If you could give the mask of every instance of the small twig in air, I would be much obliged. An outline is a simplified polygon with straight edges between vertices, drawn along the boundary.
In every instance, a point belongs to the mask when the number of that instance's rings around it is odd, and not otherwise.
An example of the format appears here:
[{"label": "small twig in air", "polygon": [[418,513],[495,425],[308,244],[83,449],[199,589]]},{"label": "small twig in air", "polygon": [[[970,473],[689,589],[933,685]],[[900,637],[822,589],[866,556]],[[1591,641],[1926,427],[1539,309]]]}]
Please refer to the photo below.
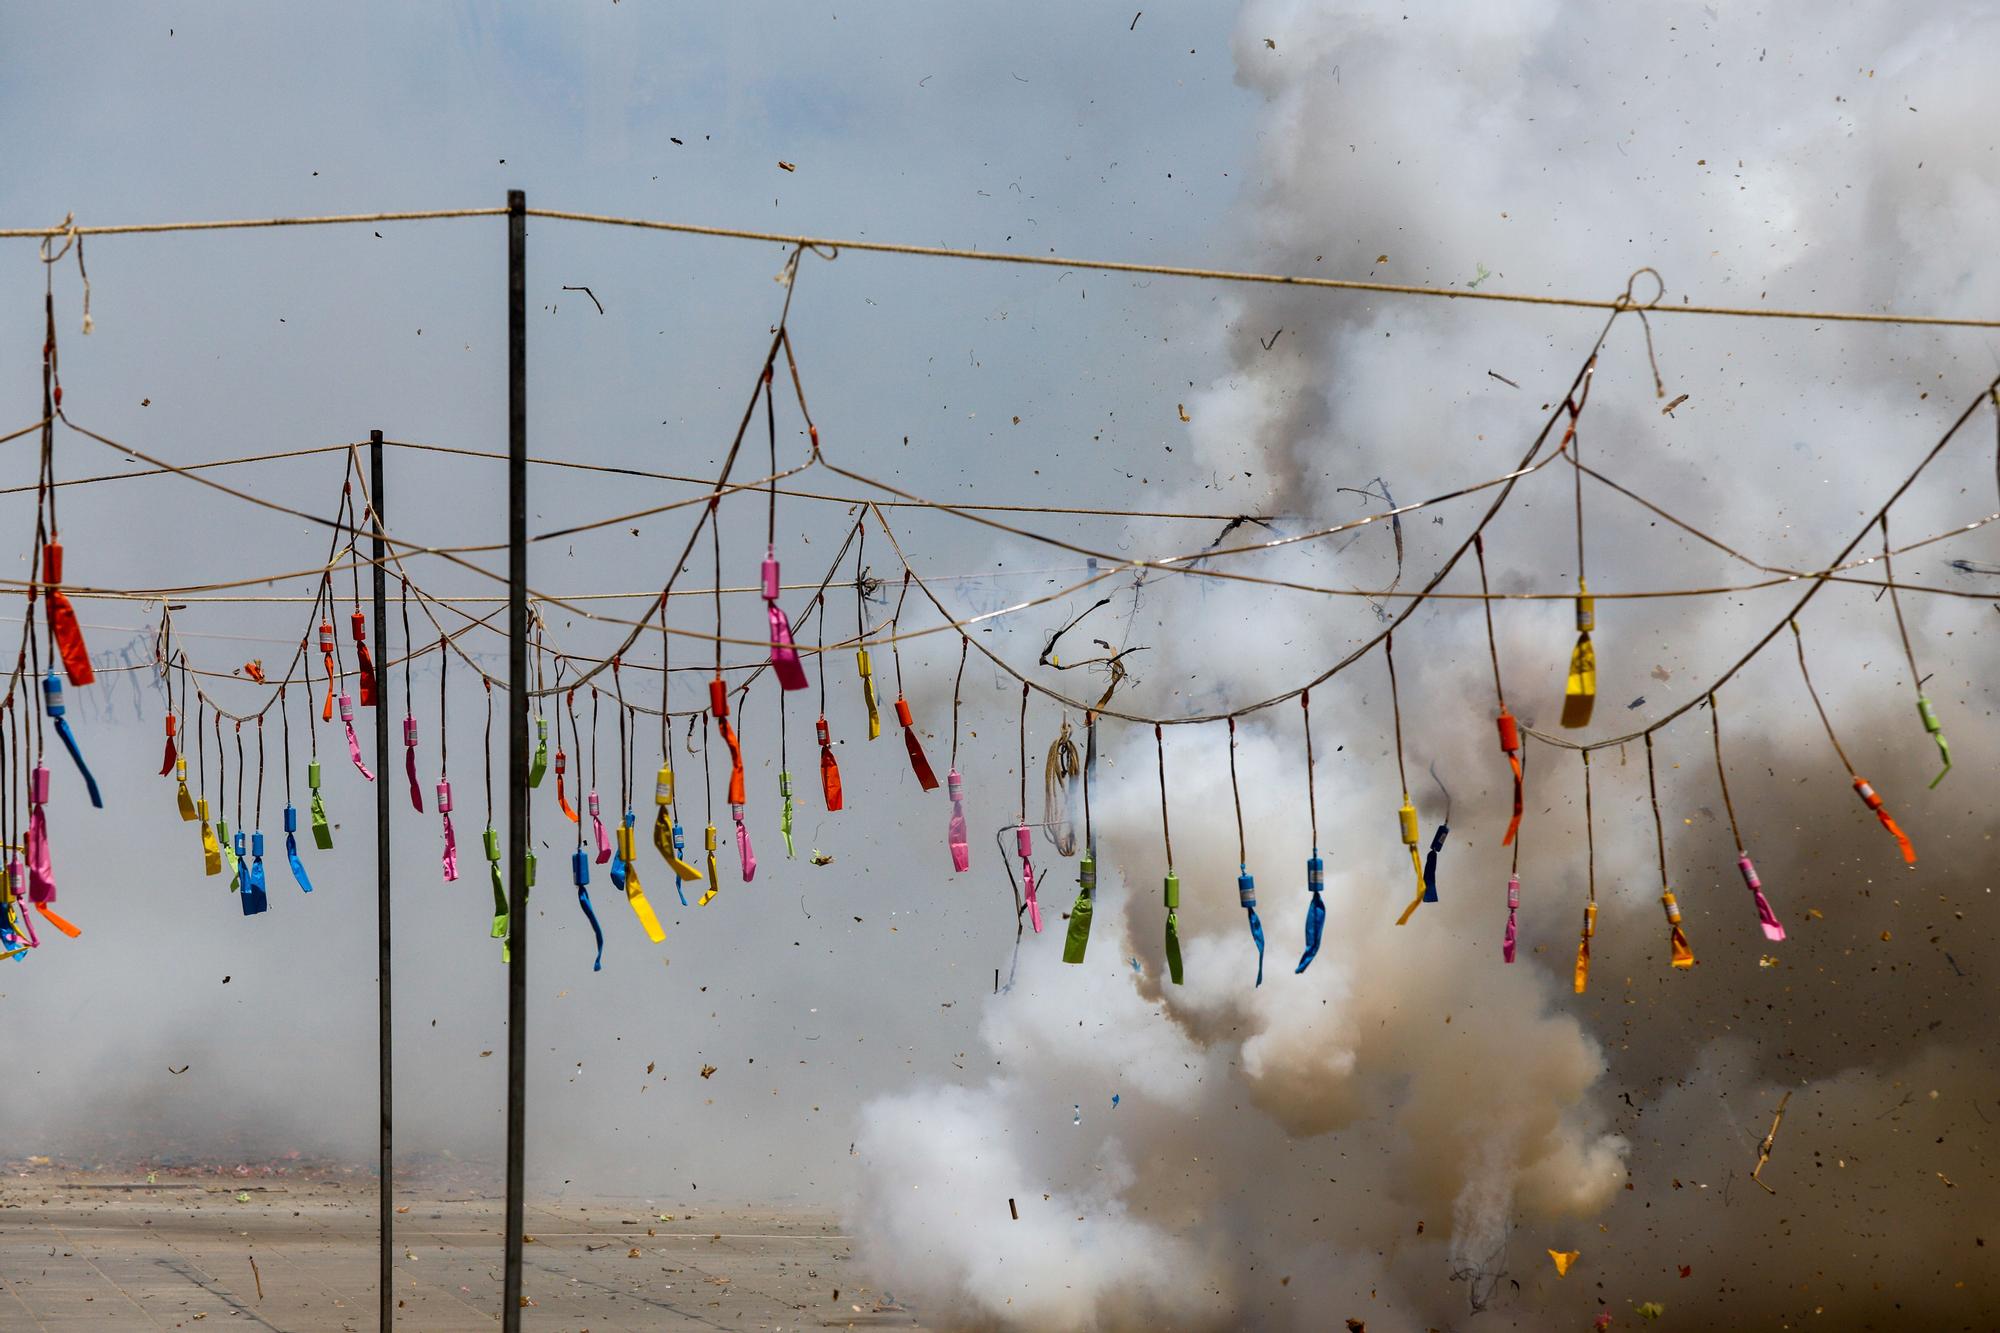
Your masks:
[{"label": "small twig in air", "polygon": [[1268,351],[1272,349],[1284,330],[1281,326],[1272,336],[1269,341],[1259,340],[1265,350]]},{"label": "small twig in air", "polygon": [[590,297],[601,315],[605,313],[604,308],[589,286],[577,286],[563,285],[561,291],[580,291]]},{"label": "small twig in air", "polygon": [[1128,27],[1128,31],[1132,31],[1136,30],[1136,25],[1143,11],[1136,11],[1130,26]]},{"label": "small twig in air", "polygon": [[1492,378],[1517,389],[1521,387],[1518,383],[1496,372],[1490,370],[1486,373]]}]

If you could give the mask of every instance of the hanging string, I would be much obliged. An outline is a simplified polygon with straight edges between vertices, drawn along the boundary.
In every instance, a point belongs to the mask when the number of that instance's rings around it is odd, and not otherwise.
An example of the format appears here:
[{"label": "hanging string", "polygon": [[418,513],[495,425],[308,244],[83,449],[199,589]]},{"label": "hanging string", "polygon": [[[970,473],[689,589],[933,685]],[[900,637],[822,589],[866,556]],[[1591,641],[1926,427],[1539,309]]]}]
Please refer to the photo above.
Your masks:
[{"label": "hanging string", "polygon": [[1021,863],[1023,893],[1027,915],[1035,932],[1039,934],[1042,928],[1035,871],[1032,862],[1032,832],[1027,822],[1027,711],[1031,690],[1025,683],[1021,693],[1019,742],[1020,807],[1016,833],[1017,850]]},{"label": "hanging string", "polygon": [[1304,949],[1294,974],[1303,973],[1315,958],[1322,942],[1326,911],[1323,898],[1324,880],[1324,864],[1320,855],[1317,833],[1315,768],[1309,707],[1310,690],[1301,690],[1300,697],[1305,738],[1308,802],[1312,850],[1306,865],[1306,881],[1310,899],[1304,925]]},{"label": "hanging string", "polygon": [[1596,694],[1596,657],[1591,635],[1594,629],[1594,600],[1588,592],[1585,563],[1584,512],[1581,484],[1583,470],[1580,460],[1579,421],[1593,382],[1597,355],[1594,351],[1581,377],[1580,389],[1565,398],[1564,407],[1569,419],[1556,455],[1569,455],[1575,484],[1575,522],[1577,554],[1578,592],[1575,605],[1578,638],[1572,652],[1560,724],[1567,728],[1587,727],[1593,712]]},{"label": "hanging string", "polygon": [[1662,889],[1661,900],[1670,932],[1670,958],[1672,967],[1684,969],[1692,967],[1696,961],[1684,931],[1676,897],[1670,887],[1668,870],[1664,847],[1664,827],[1658,799],[1652,732],[1648,732],[1645,737],[1650,802],[1655,823]]},{"label": "hanging string", "polygon": [[484,734],[484,780],[486,811],[486,825],[490,830],[493,824],[492,733],[493,710],[492,683],[488,680],[484,682],[486,715]]},{"label": "hanging string", "polygon": [[1312,847],[1316,857],[1318,846],[1316,812],[1316,794],[1315,771],[1309,709],[1309,691],[1303,691],[1300,698],[1304,723],[1309,814]]},{"label": "hanging string", "polygon": [[234,809],[237,836],[242,836],[243,830],[242,812],[245,765],[243,744],[241,736],[242,721],[238,720],[233,727],[237,760],[237,778],[236,797]]},{"label": "hanging string", "polygon": [[[582,755],[579,726],[575,708],[575,688],[573,687],[565,694],[565,709],[569,723],[571,743],[577,747],[580,767]],[[576,826],[576,843],[578,851],[582,849],[584,842],[584,832],[582,823],[577,811],[570,809],[565,812]],[[559,753],[561,748],[561,718],[558,717],[558,739]]]},{"label": "hanging string", "polygon": [[1589,749],[1579,749],[1583,764],[1586,825],[1587,900],[1574,969],[1574,993],[1583,994],[1587,988],[1590,967],[1591,945],[1598,910],[1595,891],[1594,822]]},{"label": "hanging string", "polygon": [[869,582],[865,563],[865,509],[857,520],[856,567],[855,575],[857,624],[857,665],[867,719],[867,739],[873,741],[880,736],[879,708],[874,686],[871,660],[867,647],[866,604]]},{"label": "hanging string", "polygon": [[[414,696],[412,686],[411,665],[415,655],[410,632],[409,609],[409,581],[406,575],[401,578],[401,590],[400,607],[403,633],[404,655],[405,695],[406,707],[413,704]],[[379,645],[386,652],[386,645]]]},{"label": "hanging string", "polygon": [[1884,828],[1895,840],[1906,865],[1914,866],[1918,857],[1913,844],[1888,811],[1882,798],[1854,768],[1831,725],[1830,719],[1811,679],[1803,646],[1802,636],[1796,620],[1787,621],[1793,631],[1802,676],[1828,735],[1843,765],[1849,773],[1855,791],[1866,807],[1874,813]]},{"label": "hanging string", "polygon": [[767,545],[774,548],[775,544],[778,470],[775,437],[775,416],[773,386],[773,364],[767,360],[764,368],[763,381],[763,395],[767,411],[767,433],[770,457],[768,503]]},{"label": "hanging string", "polygon": [[1410,795],[1405,765],[1399,693],[1393,655],[1393,632],[1384,634],[1384,648],[1391,688],[1396,756],[1403,797],[1398,813],[1400,835],[1410,856],[1415,884],[1414,896],[1397,919],[1397,925],[1405,925],[1427,896],[1419,848],[1420,833],[1416,811]]},{"label": "hanging string", "polygon": [[1811,680],[1803,649],[1802,638],[1795,620],[1788,622],[1794,633],[1802,676],[1829,738],[1843,766],[1852,777],[1856,772],[1832,726],[1829,717]]},{"label": "hanging string", "polygon": [[719,868],[716,855],[717,831],[714,819],[713,787],[709,753],[709,736],[710,728],[707,724],[707,709],[690,719],[691,728],[699,720],[702,724],[701,756],[703,761],[704,787],[707,822],[704,837],[706,856],[705,866],[707,883],[696,904],[706,906],[719,892]]},{"label": "hanging string", "polygon": [[253,829],[261,829],[261,807],[265,773],[264,718],[260,713],[257,718],[257,781],[253,811]]},{"label": "hanging string", "polygon": [[723,630],[723,617],[721,593],[722,575],[720,556],[719,511],[719,496],[711,498],[706,519],[711,533],[715,575],[714,607],[715,613],[715,668],[718,679],[722,676]]},{"label": "hanging string", "polygon": [[1078,866],[1078,893],[1071,910],[1063,954],[1064,963],[1079,964],[1084,962],[1094,910],[1096,871],[1094,835],[1091,822],[1090,795],[1090,774],[1095,761],[1095,713],[1085,711],[1086,752],[1082,767],[1082,780],[1084,815],[1084,839]]},{"label": "hanging string", "polygon": [[1020,747],[1019,751],[1020,803],[1019,824],[1025,828],[1027,821],[1027,707],[1030,694],[1030,690],[1024,686],[1021,694],[1019,739]]},{"label": "hanging string", "polygon": [[1508,708],[1504,696],[1493,621],[1482,534],[1475,532],[1473,542],[1480,578],[1481,596],[1499,711],[1497,721],[1500,744],[1512,771],[1514,786],[1512,815],[1501,845],[1508,846],[1516,840],[1524,810],[1524,782],[1521,740],[1517,721]]},{"label": "hanging string", "polygon": [[1952,768],[1951,752],[1934,707],[1924,692],[1924,679],[1918,667],[1900,603],[1893,571],[1888,524],[1888,512],[1885,508],[1880,517],[1883,542],[1884,576],[1917,698],[1916,702],[1920,718],[1927,732],[1933,739],[1941,756],[1942,768],[1928,785],[1934,790]]},{"label": "hanging string", "polygon": [[[1508,914],[1503,936],[1503,962],[1511,964],[1516,960],[1518,937],[1517,915],[1520,902],[1519,865],[1521,839],[1517,836],[1511,840],[1511,854],[1510,873],[1506,894]],[[1525,751],[1521,757],[1525,761]],[[1524,776],[1525,762],[1522,766]]]},{"label": "hanging string", "polygon": [[1164,759],[1163,730],[1158,723],[1154,727],[1160,785],[1163,839],[1166,858],[1166,870],[1163,893],[1166,914],[1164,935],[1166,959],[1171,982],[1176,985],[1182,984],[1184,971],[1177,915],[1179,903],[1179,882],[1174,869]]},{"label": "hanging string", "polygon": [[[1254,879],[1247,867],[1247,850],[1236,759],[1236,718],[1232,716],[1227,719],[1230,779],[1239,845],[1239,904],[1246,910],[1249,926],[1258,954],[1256,985],[1261,986],[1263,975],[1265,940],[1261,922],[1257,914]],[[1086,765],[1085,774],[1086,830],[1088,826],[1088,769]]]},{"label": "hanging string", "polygon": [[448,777],[448,740],[446,680],[449,654],[445,652],[446,638],[439,636],[439,697],[440,701],[439,726],[440,770],[441,779]]},{"label": "hanging string", "polygon": [[[1239,866],[1247,866],[1247,855],[1240,789],[1238,782],[1236,759],[1236,722],[1233,716],[1228,719],[1229,755],[1229,766],[1236,825],[1239,843]],[[1088,809],[1086,800],[1086,824],[1088,820]],[[1085,787],[1087,794],[1087,776]]]},{"label": "hanging string", "polygon": [[1729,791],[1720,738],[1719,714],[1714,694],[1708,696],[1718,777],[1733,840],[1741,855],[1745,846]]},{"label": "hanging string", "polygon": [[278,701],[283,740],[283,762],[286,804],[288,809],[293,805],[290,772],[291,754],[289,740],[289,711],[285,704],[286,692],[285,686],[281,684],[278,690]]},{"label": "hanging string", "polygon": [[666,689],[674,677],[674,637],[666,631],[666,592],[660,592],[660,758],[670,766],[674,752],[674,719],[666,701]]},{"label": "hanging string", "polygon": [[1785,940],[1785,931],[1763,891],[1756,869],[1748,853],[1740,830],[1728,787],[1720,739],[1719,713],[1713,692],[1708,697],[1718,777],[1733,839],[1738,851],[1738,868],[1752,896],[1765,937],[1775,942]]},{"label": "hanging string", "polygon": [[969,638],[961,634],[961,657],[955,680],[953,699],[953,731],[951,769],[956,772],[959,747],[961,702],[963,677],[970,645]]},{"label": "hanging string", "polygon": [[1395,751],[1398,764],[1399,779],[1406,801],[1408,800],[1409,787],[1405,766],[1402,736],[1402,725],[1397,678],[1393,657],[1393,633],[1384,637],[1384,645],[1392,696],[1392,714],[1394,722]]}]

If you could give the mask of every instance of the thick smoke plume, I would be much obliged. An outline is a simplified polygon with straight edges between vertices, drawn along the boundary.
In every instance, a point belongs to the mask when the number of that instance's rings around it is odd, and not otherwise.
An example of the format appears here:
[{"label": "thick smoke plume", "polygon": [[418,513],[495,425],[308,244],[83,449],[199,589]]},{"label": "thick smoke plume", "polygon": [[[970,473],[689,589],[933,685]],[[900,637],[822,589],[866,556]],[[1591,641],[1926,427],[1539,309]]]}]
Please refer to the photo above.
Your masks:
[{"label": "thick smoke plume", "polygon": [[[1856,802],[1803,690],[1787,634],[1718,693],[1740,822],[1791,937],[1768,945],[1740,881],[1715,776],[1709,713],[1693,710],[1655,738],[1666,862],[1701,963],[1669,970],[1644,745],[1600,751],[1592,773],[1599,923],[1589,994],[1569,991],[1586,878],[1580,762],[1546,745],[1531,748],[1520,964],[1501,964],[1506,773],[1493,739],[1494,682],[1476,602],[1431,602],[1397,633],[1403,762],[1379,651],[1313,692],[1319,849],[1328,861],[1326,946],[1297,976],[1309,842],[1301,710],[1294,700],[1239,722],[1244,844],[1270,946],[1263,988],[1234,888],[1239,856],[1222,727],[1169,728],[1165,756],[1188,984],[1165,985],[1160,944],[1165,859],[1151,729],[1106,722],[1095,808],[1102,894],[1088,963],[1063,967],[1059,939],[1030,939],[1015,988],[987,1003],[987,1070],[881,1097],[869,1108],[856,1222],[887,1279],[974,1324],[1010,1327],[1466,1327],[1474,1315],[1523,1329],[1637,1322],[1649,1302],[1703,1326],[1976,1326],[1997,1295],[1984,1247],[1993,1183],[1978,1154],[1998,1069],[1970,1013],[1993,942],[1985,809],[1962,771],[1928,794],[1930,751],[1887,603],[1836,585],[1800,618],[1831,716],[1924,851],[1914,874]],[[1439,286],[1615,295],[1641,264],[1666,275],[1667,302],[1991,310],[2000,271],[1966,243],[1968,221],[2000,213],[2000,169],[1975,133],[1991,16],[1841,12],[1804,34],[1788,19],[1683,5],[1626,17],[1544,2],[1432,15],[1373,5],[1249,4],[1236,37],[1239,79],[1265,106],[1233,253],[1267,269]],[[1203,331],[1224,371],[1188,404],[1195,474],[1290,533],[1506,472],[1587,356],[1603,316],[1281,290],[1253,292]],[[1614,324],[1583,425],[1583,459],[1761,561],[1810,570],[1829,560],[1991,374],[1990,357],[1966,336],[1654,317]],[[1394,597],[1332,599],[1156,575],[1117,607],[1149,654],[1118,702],[1141,714],[1213,712],[1298,685],[1364,641],[1405,604]],[[1800,595],[1800,583],[1719,598],[1600,601],[1598,736],[1637,728],[1696,697]],[[1495,491],[1226,567],[1345,591],[1418,587],[1462,540]],[[1725,552],[1587,482],[1589,578],[1598,591],[1752,584],[1760,576]],[[1562,594],[1578,576],[1571,471],[1559,465],[1523,482],[1487,534],[1496,592]],[[1994,752],[1990,693],[1970,672],[1982,604],[1906,597],[1913,639],[1968,770]],[[1502,602],[1494,615],[1506,694],[1524,723],[1553,729],[1572,630],[1564,601]],[[1903,541],[1991,512],[1991,467],[1968,441],[1895,510]],[[1404,786],[1431,827],[1452,812],[1439,903],[1394,926],[1413,884],[1394,820]],[[1898,562],[1900,579],[1967,587],[1935,547]],[[1763,1191],[1747,1178],[1782,1093],[1793,1092]],[[1048,905],[1068,902],[1067,866],[1048,852]],[[1147,552],[1187,548],[1164,526],[1134,534]],[[1582,1252],[1563,1279],[1543,1251]],[[1477,591],[1468,560],[1445,590]]]}]

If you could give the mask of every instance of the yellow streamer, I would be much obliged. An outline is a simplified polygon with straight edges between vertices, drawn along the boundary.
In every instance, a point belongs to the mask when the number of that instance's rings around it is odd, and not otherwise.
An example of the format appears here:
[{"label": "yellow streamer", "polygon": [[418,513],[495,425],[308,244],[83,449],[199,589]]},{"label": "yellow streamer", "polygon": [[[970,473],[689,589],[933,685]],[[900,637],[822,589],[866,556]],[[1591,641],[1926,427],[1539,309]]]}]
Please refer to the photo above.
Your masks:
[{"label": "yellow streamer", "polygon": [[1399,812],[1399,819],[1401,835],[1411,858],[1415,883],[1415,895],[1396,921],[1399,926],[1407,922],[1422,903],[1425,890],[1422,873],[1422,863],[1418,847],[1420,840],[1417,812],[1406,791]]},{"label": "yellow streamer", "polygon": [[201,842],[203,851],[205,875],[212,876],[220,874],[222,866],[221,850],[209,820],[210,810],[208,802],[205,797],[197,801],[197,816],[201,823]]},{"label": "yellow streamer", "polygon": [[635,853],[633,830],[630,826],[621,825],[617,834],[618,849],[625,866],[625,891],[628,902],[649,940],[656,944],[664,941],[665,933],[654,910],[645,896],[639,875]]},{"label": "yellow streamer", "polygon": [[878,739],[881,731],[878,702],[874,686],[871,661],[866,647],[857,650],[858,667],[863,690],[868,722],[868,740]]},{"label": "yellow streamer", "polygon": [[1597,914],[1597,905],[1593,902],[1586,904],[1584,922],[1580,936],[1574,971],[1574,993],[1583,994],[1587,988],[1590,966],[1590,942],[1594,934],[1595,919]]},{"label": "yellow streamer", "polygon": [[1597,692],[1597,665],[1591,633],[1594,628],[1594,598],[1587,593],[1587,584],[1580,578],[1576,609],[1578,638],[1571,657],[1560,724],[1565,728],[1580,728],[1589,726]]},{"label": "yellow streamer", "polygon": [[716,825],[710,824],[705,829],[706,866],[708,887],[698,899],[697,906],[706,906],[713,900],[719,889],[719,875],[716,851],[718,843]]}]

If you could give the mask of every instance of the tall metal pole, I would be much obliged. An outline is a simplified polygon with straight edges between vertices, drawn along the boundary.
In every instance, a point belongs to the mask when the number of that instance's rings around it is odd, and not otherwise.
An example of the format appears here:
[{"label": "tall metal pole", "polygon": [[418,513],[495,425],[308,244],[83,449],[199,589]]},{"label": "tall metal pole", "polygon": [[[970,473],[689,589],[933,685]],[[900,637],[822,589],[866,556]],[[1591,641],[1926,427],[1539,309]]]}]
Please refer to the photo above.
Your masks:
[{"label": "tall metal pole", "polygon": [[372,577],[375,649],[375,724],[377,855],[378,1006],[380,1203],[379,1246],[380,1328],[386,1332],[393,1327],[395,1302],[393,1281],[394,1217],[391,986],[391,888],[389,748],[389,647],[386,628],[385,546],[383,532],[384,481],[383,432],[371,430],[370,483],[373,566]]},{"label": "tall metal pole", "polygon": [[508,510],[509,536],[508,855],[509,935],[505,1233],[502,1324],[504,1333],[519,1333],[521,1325],[524,1174],[527,986],[527,861],[529,850],[528,769],[528,708],[526,496],[527,421],[526,412],[525,239],[525,192],[511,189],[508,195],[508,327],[509,425]]}]

